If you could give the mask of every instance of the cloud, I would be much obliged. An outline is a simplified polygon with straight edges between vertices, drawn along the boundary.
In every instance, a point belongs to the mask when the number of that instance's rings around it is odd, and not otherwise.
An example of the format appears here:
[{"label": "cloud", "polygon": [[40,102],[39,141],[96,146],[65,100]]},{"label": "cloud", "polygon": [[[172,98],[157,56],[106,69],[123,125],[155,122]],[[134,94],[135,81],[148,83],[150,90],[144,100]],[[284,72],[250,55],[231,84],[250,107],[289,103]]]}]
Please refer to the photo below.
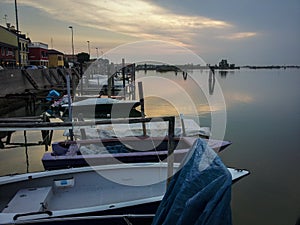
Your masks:
[{"label": "cloud", "polygon": [[225,21],[212,19],[207,17],[183,15],[176,14],[149,1],[143,0],[138,0],[124,1],[120,0],[110,1],[93,1],[75,0],[71,1],[67,0],[62,1],[58,0],[54,0],[50,1],[46,0],[23,0],[18,4],[28,5],[32,7],[37,8],[45,12],[50,16],[62,21],[66,21],[70,23],[114,32],[144,39],[155,39],[172,41],[180,45],[185,46],[200,32],[206,29],[223,29],[233,27],[233,25]]},{"label": "cloud", "polygon": [[218,38],[226,39],[231,40],[236,40],[248,38],[253,37],[258,35],[258,33],[254,32],[237,32],[239,33],[234,33],[226,35],[219,36]]}]

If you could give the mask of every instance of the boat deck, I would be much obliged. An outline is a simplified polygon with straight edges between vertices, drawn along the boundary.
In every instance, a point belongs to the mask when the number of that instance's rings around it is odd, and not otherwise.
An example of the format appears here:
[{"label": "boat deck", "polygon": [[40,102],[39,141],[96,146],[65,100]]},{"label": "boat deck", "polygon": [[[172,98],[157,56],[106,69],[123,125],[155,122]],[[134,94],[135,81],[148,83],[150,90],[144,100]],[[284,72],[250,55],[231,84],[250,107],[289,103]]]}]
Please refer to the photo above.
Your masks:
[{"label": "boat deck", "polygon": [[[103,171],[95,171],[76,173],[72,173],[72,171],[78,171],[70,169],[70,174],[67,173],[63,175],[46,177],[40,179],[39,183],[36,183],[33,178],[32,182],[25,182],[15,183],[6,187],[5,189],[0,190],[2,192],[0,197],[1,203],[6,204],[1,206],[3,213],[23,213],[47,211],[53,211],[77,209],[96,207],[103,209],[108,209],[117,208],[124,204],[135,201],[143,203],[143,201],[155,197],[163,196],[166,189],[166,183],[164,179],[167,173],[165,168],[154,167],[149,169],[141,167],[129,167],[124,170],[117,173],[114,169]],[[6,191],[10,197],[5,196],[2,191]],[[116,164],[116,169],[120,166]],[[139,172],[134,172],[137,168]],[[78,168],[79,171],[83,168]]]},{"label": "boat deck", "polygon": [[[166,184],[165,180],[167,171],[167,167],[158,167],[154,165],[153,167],[140,167],[130,166],[124,170],[118,172],[117,176],[114,170],[95,171],[72,173],[72,171],[79,171],[83,168],[74,169],[70,169],[70,173],[65,173],[64,175],[45,177],[41,178],[37,184],[33,178],[32,182],[25,182],[15,183],[10,186],[6,186],[6,192],[13,190],[6,194],[1,189],[1,201],[2,213],[24,213],[50,211],[70,210],[79,209],[81,210],[85,208],[89,211],[95,208],[100,211],[123,207],[127,204],[141,204],[153,201],[153,197],[160,201],[166,190]],[[232,176],[233,182],[249,174],[249,171],[228,168]],[[135,173],[137,168],[140,173]],[[118,164],[115,168],[119,168]],[[10,194],[10,198],[6,196]]]}]

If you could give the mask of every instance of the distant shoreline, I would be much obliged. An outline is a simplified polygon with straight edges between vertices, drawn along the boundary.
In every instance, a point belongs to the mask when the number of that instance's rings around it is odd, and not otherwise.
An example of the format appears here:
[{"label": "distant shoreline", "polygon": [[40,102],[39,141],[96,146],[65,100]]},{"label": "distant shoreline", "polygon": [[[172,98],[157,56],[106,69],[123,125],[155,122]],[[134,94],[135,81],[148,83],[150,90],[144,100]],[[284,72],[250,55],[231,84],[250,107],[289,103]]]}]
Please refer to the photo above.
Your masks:
[{"label": "distant shoreline", "polygon": [[273,65],[269,66],[265,65],[261,66],[248,66],[250,65],[242,66],[236,66],[233,68],[223,68],[216,66],[206,66],[194,65],[189,64],[185,65],[176,65],[180,68],[189,69],[207,69],[212,68],[215,70],[230,70],[245,69],[286,69],[291,68],[300,69],[300,65],[289,65],[285,66]]},{"label": "distant shoreline", "polygon": [[[205,69],[224,70],[230,70],[249,69],[287,69],[291,68],[296,69],[300,69],[300,65],[282,65],[284,66],[275,65],[267,66],[269,65],[259,66],[248,66],[250,65],[243,66],[225,67],[221,67],[214,65],[215,66],[208,65],[204,66],[197,64],[199,65],[188,64],[184,64],[186,65],[174,65],[173,67],[179,68],[182,69]],[[144,68],[138,68],[137,70],[146,69]],[[150,65],[153,67],[152,69],[155,68],[155,65]],[[146,68],[148,69],[150,68]],[[151,67],[150,69],[151,71]]]},{"label": "distant shoreline", "polygon": [[277,66],[271,65],[273,66],[241,66],[241,68],[257,69],[279,69],[283,68],[284,69],[291,68],[295,68],[299,69],[300,67],[300,66],[295,65],[285,66]]}]

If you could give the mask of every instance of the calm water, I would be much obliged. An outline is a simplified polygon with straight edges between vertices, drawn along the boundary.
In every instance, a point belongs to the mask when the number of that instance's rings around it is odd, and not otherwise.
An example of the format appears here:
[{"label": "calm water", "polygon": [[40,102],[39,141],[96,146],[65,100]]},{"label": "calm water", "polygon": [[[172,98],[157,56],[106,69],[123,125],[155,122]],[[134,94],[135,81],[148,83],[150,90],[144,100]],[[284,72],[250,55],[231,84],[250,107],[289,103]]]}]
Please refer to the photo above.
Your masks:
[{"label": "calm water", "polygon": [[225,138],[234,141],[229,150],[222,153],[224,164],[248,168],[253,173],[248,177],[233,187],[232,203],[234,224],[269,224],[276,225],[295,224],[297,219],[300,215],[300,166],[299,162],[300,156],[299,138],[300,130],[300,100],[299,96],[300,78],[300,70],[256,70],[246,71],[242,70],[218,79],[224,92],[227,105],[227,126]]},{"label": "calm water", "polygon": [[[232,189],[232,212],[234,225],[286,225],[295,224],[297,219],[300,215],[300,165],[299,161],[300,157],[299,139],[300,129],[300,100],[299,96],[300,78],[300,70],[295,69],[277,70],[243,70],[225,73],[216,72],[215,77],[220,85],[225,99],[227,121],[225,139],[234,142],[231,146],[220,154],[223,161],[227,166],[246,168],[251,171],[251,175],[235,184]],[[197,111],[201,126],[210,126],[211,120],[210,110],[218,113],[219,105],[209,108],[207,104],[207,100],[192,81],[183,81],[182,76],[171,73],[167,73],[160,76],[170,77],[183,87],[183,91],[179,88],[173,94],[168,84],[162,83],[154,86],[152,94],[145,84],[146,104],[146,115],[173,114],[177,112],[192,114],[193,110],[185,102],[184,107],[171,107],[173,98],[167,99],[162,96],[167,92],[181,104],[187,99],[175,96],[179,93],[191,95]],[[26,171],[26,164],[24,148],[0,150],[0,173],[3,174]],[[31,147],[29,152],[30,165],[29,170],[34,171],[41,170],[42,166],[40,160],[44,150],[40,147]],[[209,87],[209,75],[206,71],[195,70],[189,72],[194,77],[198,77],[203,84],[205,89]],[[40,136],[39,131],[30,135],[29,140],[36,141]],[[23,134],[17,132],[13,137],[19,142],[24,139]],[[54,140],[62,140],[61,132],[55,134]],[[210,97],[215,96],[216,88]],[[148,73],[147,76],[154,76],[155,74]],[[156,106],[160,106],[158,111]]]}]

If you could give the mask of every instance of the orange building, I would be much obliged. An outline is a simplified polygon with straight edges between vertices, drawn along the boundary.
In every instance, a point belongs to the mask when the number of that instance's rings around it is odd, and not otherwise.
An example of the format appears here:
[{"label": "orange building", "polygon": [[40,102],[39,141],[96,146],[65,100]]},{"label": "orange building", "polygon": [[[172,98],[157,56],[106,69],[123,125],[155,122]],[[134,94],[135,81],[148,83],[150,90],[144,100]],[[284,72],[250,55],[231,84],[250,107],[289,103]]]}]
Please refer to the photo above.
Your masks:
[{"label": "orange building", "polygon": [[50,69],[52,67],[63,67],[64,65],[64,54],[54,49],[49,49],[48,52],[49,65]]}]

